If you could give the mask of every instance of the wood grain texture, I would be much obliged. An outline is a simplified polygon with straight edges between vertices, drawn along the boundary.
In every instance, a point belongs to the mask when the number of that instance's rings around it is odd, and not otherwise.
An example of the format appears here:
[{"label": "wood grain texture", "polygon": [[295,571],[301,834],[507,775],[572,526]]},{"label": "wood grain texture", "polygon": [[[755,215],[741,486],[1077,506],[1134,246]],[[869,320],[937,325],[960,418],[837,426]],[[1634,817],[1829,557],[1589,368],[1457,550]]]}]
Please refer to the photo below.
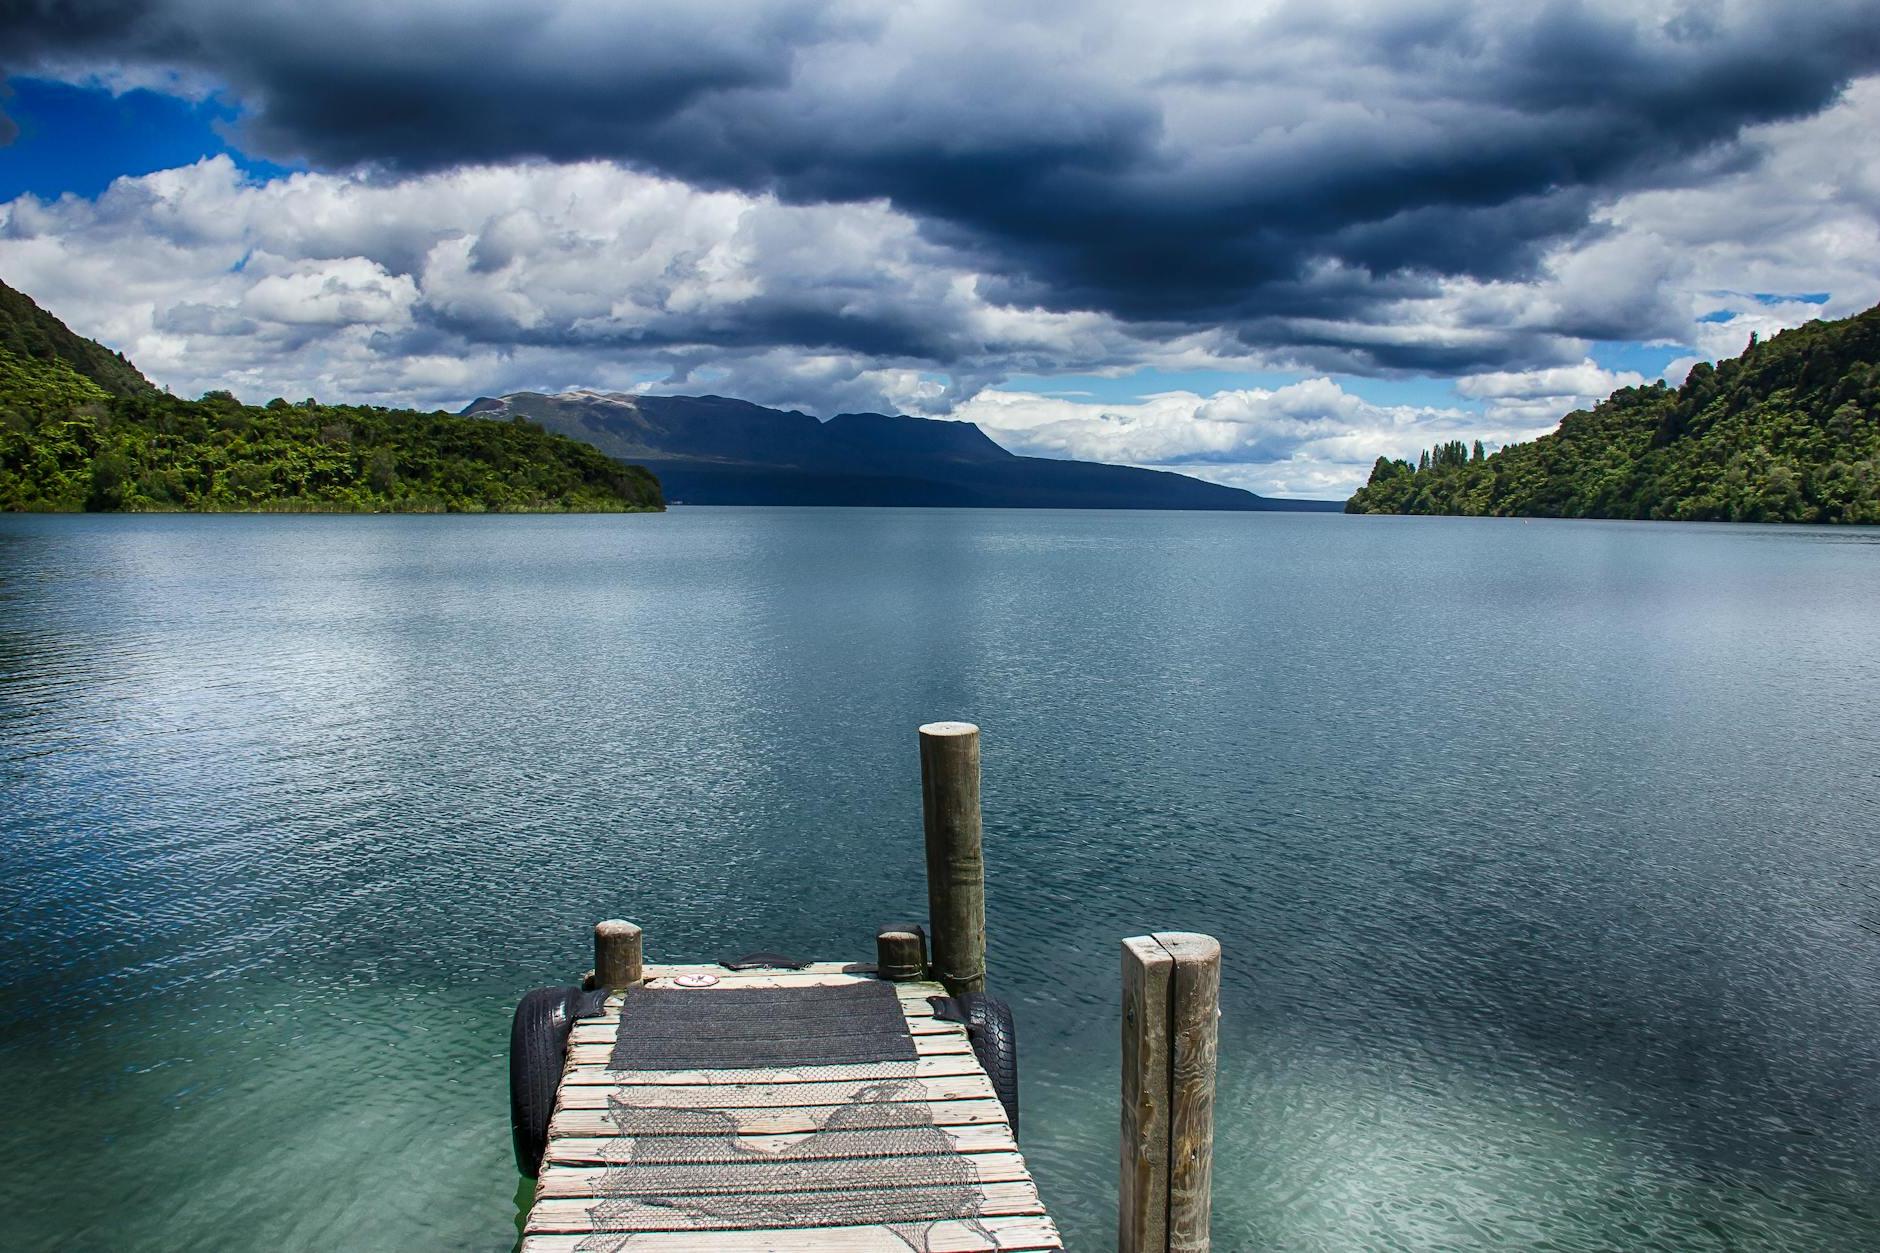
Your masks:
[{"label": "wood grain texture", "polygon": [[873,976],[877,968],[872,963],[858,962],[816,961],[794,971],[783,971],[770,968],[755,968],[744,970],[732,970],[719,963],[647,963],[644,968],[647,978],[661,977],[668,978],[686,974],[713,973],[726,983],[746,979],[763,979],[784,976],[794,977],[839,974],[858,976]]},{"label": "wood grain texture", "polygon": [[849,1104],[865,1096],[884,1101],[938,1101],[995,1099],[995,1091],[982,1070],[962,1075],[898,1080],[885,1087],[879,1078],[723,1085],[659,1085],[610,1083],[564,1084],[559,1095],[560,1110],[606,1110],[610,1096],[635,1107],[756,1109]]},{"label": "wood grain texture", "polygon": [[[934,1224],[928,1238],[935,1253],[1058,1249],[1063,1246],[1038,1197],[998,1099],[961,1025],[935,1018],[927,997],[945,995],[944,986],[924,979],[892,984],[917,1052],[914,1063],[858,1063],[761,1070],[612,1071],[605,1069],[620,1027],[621,997],[609,998],[600,1016],[583,1019],[574,1027],[524,1248],[532,1253],[571,1253],[599,1221],[626,1240],[623,1250],[769,1250],[905,1253],[906,1243],[890,1228],[855,1225],[855,1212],[833,1198],[877,1197],[898,1220]],[[691,992],[706,997],[721,989],[810,987],[875,981],[875,968],[861,964],[819,963],[800,972],[731,972],[715,966],[641,965],[645,986],[669,986],[683,974],[713,974],[718,982]],[[889,1105],[940,1132],[940,1156],[876,1156],[872,1132],[829,1127],[832,1112],[860,1101]],[[673,1204],[673,1197],[727,1195],[764,1197],[767,1212],[828,1225],[755,1231],[705,1205]],[[977,1223],[956,1221],[958,1197],[936,1200],[932,1187],[912,1185],[941,1161],[965,1168],[982,1217]],[[757,1155],[774,1145],[778,1156],[725,1163],[713,1149],[687,1147],[681,1138],[697,1136],[697,1110],[722,1111],[726,1134]],[[623,1135],[613,1116],[618,1101],[633,1110],[633,1135]],[[656,1160],[632,1161],[636,1140],[660,1145]],[[817,1136],[816,1153],[791,1155],[791,1147]],[[662,1108],[675,1111],[670,1132],[656,1115]],[[858,1156],[839,1151],[852,1135]],[[884,1125],[903,1125],[899,1114]]]},{"label": "wood grain texture", "polygon": [[594,927],[595,965],[593,975],[595,988],[621,989],[636,985],[642,979],[643,935],[639,926],[625,920],[605,920]]},{"label": "wood grain texture", "polygon": [[1210,1247],[1211,1179],[1213,1125],[1217,1064],[1221,949],[1213,937],[1192,933],[1156,933],[1155,938],[1174,960],[1171,1001],[1172,1022],[1168,1248],[1171,1253],[1205,1253]]},{"label": "wood grain texture", "polygon": [[[683,1232],[642,1233],[635,1236],[623,1253],[776,1253],[779,1249],[800,1253],[907,1253],[908,1246],[901,1236],[885,1227],[830,1227],[702,1234]],[[925,1229],[923,1236],[928,1253],[1000,1253],[1062,1249],[1062,1243],[1053,1221],[1041,1215],[981,1219],[971,1223],[954,1220],[940,1221]],[[576,1253],[588,1234],[531,1235],[523,1242],[521,1253]]]},{"label": "wood grain texture", "polygon": [[[792,1095],[814,1085],[797,1085],[774,1091],[780,1103],[760,1106],[723,1106],[696,1101],[663,1106],[637,1100],[628,1101],[637,1109],[661,1108],[710,1109],[723,1115],[740,1135],[762,1135],[818,1131],[827,1125],[834,1106],[850,1103],[844,1100],[797,1104],[789,1103]],[[942,1099],[930,1101],[913,1097],[886,1103],[919,1106],[920,1115],[941,1128],[1002,1125],[1006,1122],[1003,1107],[994,1099]],[[593,1107],[564,1107],[556,1113],[550,1127],[551,1138],[615,1137],[620,1133],[606,1104]],[[671,1095],[675,1089],[653,1089],[656,1094]]]},{"label": "wood grain texture", "polygon": [[[933,1018],[930,1008],[925,1014],[907,1014],[908,1033],[916,1038],[937,1037],[967,1038],[964,1024]],[[618,1018],[579,1020],[571,1031],[570,1044],[612,1044],[616,1039],[618,1031]]]},{"label": "wood grain texture", "polygon": [[883,928],[877,932],[877,969],[880,978],[895,982],[920,980],[926,977],[927,958],[924,931],[915,927],[898,925]]},{"label": "wood grain texture", "polygon": [[1154,937],[1133,937],[1122,941],[1122,1121],[1117,1246],[1120,1253],[1165,1253],[1168,1238],[1170,1070],[1170,989],[1174,960]]},{"label": "wood grain texture", "polygon": [[[809,986],[835,986],[861,981],[875,981],[877,977],[873,965],[865,968],[842,970],[766,971],[732,972],[720,967],[645,967],[644,984],[650,988],[674,987],[678,977],[688,974],[708,974],[717,979],[716,988],[789,988]],[[894,983],[898,997],[905,999],[928,995],[945,995],[945,989],[934,981]],[[711,988],[695,989],[709,992]]]},{"label": "wood grain texture", "polygon": [[[611,1222],[600,1230],[645,1231],[736,1231],[738,1220],[705,1213],[683,1211],[668,1205],[637,1205],[625,1198],[609,1205]],[[545,1198],[536,1202],[524,1229],[529,1234],[557,1232],[584,1232],[596,1230],[593,1198]],[[1029,1182],[987,1184],[978,1188],[977,1213],[987,1217],[1041,1215],[1045,1212],[1035,1187]],[[910,1220],[920,1216],[917,1205],[902,1206],[899,1211]],[[776,1194],[784,1197],[801,1196],[804,1207],[814,1203],[813,1194]],[[939,1213],[935,1218],[949,1218],[951,1214]]]},{"label": "wood grain texture", "polygon": [[568,1066],[562,1081],[564,1088],[573,1085],[642,1085],[698,1086],[763,1085],[851,1080],[898,1081],[910,1078],[927,1079],[985,1073],[971,1051],[917,1058],[909,1075],[907,1062],[859,1063],[777,1069],[722,1069],[614,1071],[606,1068],[609,1050],[600,1046],[595,1062]]},{"label": "wood grain texture", "polygon": [[[865,1159],[797,1160],[727,1164],[623,1164],[607,1166],[555,1166],[544,1168],[538,1180],[537,1200],[561,1197],[664,1197],[858,1188],[891,1196],[895,1179],[901,1175],[911,1180],[934,1173],[928,1158],[916,1156]],[[974,1182],[982,1184],[1030,1181],[1021,1155],[1008,1152],[937,1155],[931,1160],[963,1167]]]},{"label": "wood grain texture", "polygon": [[[592,1136],[562,1136],[552,1139],[545,1156],[547,1162],[575,1165],[601,1165],[619,1162],[629,1154],[634,1140],[658,1137],[620,1136],[612,1131]],[[939,1132],[955,1153],[1017,1152],[1017,1147],[1008,1126],[984,1124],[940,1127]],[[745,1131],[736,1138],[740,1146],[756,1153],[781,1152],[815,1134],[820,1142],[838,1148],[844,1136],[851,1137],[858,1146],[875,1133],[871,1131],[848,1132],[811,1129],[803,1131],[759,1132]]]},{"label": "wood grain texture", "polygon": [[[924,1034],[912,1038],[917,1058],[971,1053],[971,1045],[965,1034],[948,1032],[943,1034]],[[572,1066],[604,1066],[611,1060],[613,1044],[609,1043],[571,1043],[567,1051],[568,1064]],[[822,1069],[818,1066],[802,1069]],[[865,1065],[873,1063],[850,1063]]]},{"label": "wood grain texture", "polygon": [[919,734],[933,973],[952,995],[985,991],[986,935],[979,729],[971,724],[946,722],[922,725]]}]

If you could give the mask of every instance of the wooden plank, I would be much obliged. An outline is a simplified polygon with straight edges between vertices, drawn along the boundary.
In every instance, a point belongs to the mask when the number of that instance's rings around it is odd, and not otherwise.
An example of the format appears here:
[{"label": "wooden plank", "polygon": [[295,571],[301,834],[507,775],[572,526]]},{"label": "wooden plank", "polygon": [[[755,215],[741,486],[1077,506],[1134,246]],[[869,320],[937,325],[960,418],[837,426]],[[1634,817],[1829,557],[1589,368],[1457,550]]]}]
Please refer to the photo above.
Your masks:
[{"label": "wooden plank", "polygon": [[563,1074],[562,1086],[577,1085],[764,1085],[852,1080],[871,1080],[879,1082],[909,1078],[933,1078],[984,1073],[975,1056],[969,1052],[917,1058],[910,1076],[908,1063],[859,1063],[783,1069],[702,1069],[678,1071],[613,1071],[600,1064],[572,1066]]},{"label": "wooden plank", "polygon": [[1122,941],[1122,1124],[1117,1246],[1119,1253],[1166,1253],[1168,1221],[1170,1062],[1170,985],[1175,960],[1154,937],[1133,937]]},{"label": "wooden plank", "polygon": [[[632,1152],[631,1147],[637,1140],[662,1138],[655,1134],[648,1136],[626,1136],[605,1132],[595,1136],[563,1136],[550,1139],[545,1158],[549,1162],[572,1165],[594,1165],[619,1164]],[[804,1132],[746,1133],[735,1137],[740,1147],[759,1153],[781,1153],[815,1135],[823,1151],[833,1157],[844,1139],[853,1140],[859,1156],[866,1156],[866,1141],[877,1136],[874,1130],[851,1131],[810,1129]],[[957,1153],[1017,1152],[1017,1147],[1008,1127],[996,1125],[941,1126],[936,1129]]]},{"label": "wooden plank", "polygon": [[866,962],[819,961],[811,963],[800,971],[789,971],[773,968],[763,968],[741,971],[731,970],[718,963],[646,963],[643,967],[644,978],[669,978],[690,974],[712,974],[726,981],[756,978],[787,974],[810,975],[847,974],[857,976],[874,976],[876,965]]},{"label": "wooden plank", "polygon": [[[888,1228],[876,1227],[829,1227],[717,1233],[665,1232],[635,1234],[621,1253],[778,1253],[909,1253],[906,1239]],[[922,1244],[927,1253],[1018,1253],[1022,1251],[1062,1249],[1061,1239],[1053,1221],[1044,1215],[982,1218],[972,1221],[942,1220],[921,1231]],[[524,1240],[520,1253],[576,1253],[590,1234],[533,1235]]]},{"label": "wooden plank", "polygon": [[[937,983],[923,981],[894,984],[918,1057],[914,1063],[831,1065],[769,1070],[608,1071],[606,1067],[619,1029],[620,997],[609,1000],[604,1018],[584,1020],[574,1028],[546,1158],[528,1223],[525,1253],[573,1253],[604,1210],[604,1226],[630,1240],[623,1250],[784,1250],[905,1253],[906,1243],[894,1230],[858,1224],[856,1204],[894,1200],[909,1221],[933,1222],[928,1243],[933,1253],[1062,1248],[1058,1234],[1042,1207],[993,1090],[974,1057],[963,1025],[935,1019],[927,998],[946,994]],[[724,1112],[741,1145],[759,1151],[799,1143],[814,1131],[819,1139],[852,1134],[824,1129],[835,1109],[859,1100],[921,1109],[955,1151],[946,1158],[818,1157],[732,1163],[635,1163],[607,1160],[630,1149],[609,1116],[609,1099],[627,1102],[637,1111],[708,1109]],[[719,989],[824,986],[870,981],[874,971],[863,964],[820,963],[803,972],[732,972],[716,966],[655,964],[642,968],[649,987],[688,973],[712,973],[720,982],[695,992],[706,996]],[[735,1195],[762,1195],[776,1202],[769,1212],[817,1214],[842,1225],[771,1231],[738,1231],[745,1220],[671,1202],[671,1197]],[[979,1223],[952,1220],[957,1201],[934,1198],[933,1189],[895,1184],[895,1178],[914,1179],[926,1160],[964,1166],[974,1177]]]},{"label": "wooden plank", "polygon": [[[930,1019],[936,1015],[927,998],[945,996],[944,991],[936,986],[931,991],[899,996],[902,1014],[909,1019]],[[578,1020],[585,1023],[606,1021],[617,1022],[620,1017],[621,1003],[619,999],[613,999],[606,1002],[602,1011]],[[691,989],[701,995],[712,995],[717,989]],[[907,985],[890,985],[902,990]],[[779,991],[788,989],[760,989],[762,990]]]},{"label": "wooden plank", "polygon": [[[724,1114],[739,1134],[748,1135],[813,1131],[822,1128],[838,1106],[847,1102],[829,1104],[762,1107],[735,1107],[667,1104],[663,1106],[635,1105],[637,1109],[678,1108],[710,1108]],[[937,1127],[1004,1125],[1007,1117],[997,1099],[959,1099],[953,1100],[893,1102],[923,1109]],[[551,1137],[608,1137],[620,1134],[605,1108],[575,1108],[564,1105],[555,1115],[548,1130]],[[657,1090],[667,1095],[698,1090],[670,1088]],[[581,1089],[583,1093],[605,1092],[601,1089]],[[789,1091],[802,1091],[801,1085]]]},{"label": "wooden plank", "polygon": [[[614,1044],[619,1028],[619,1019],[582,1019],[575,1024],[570,1036],[570,1044]],[[907,1015],[908,1032],[915,1037],[930,1036],[951,1036],[966,1038],[965,1024],[936,1019],[929,1014],[925,1016]]]},{"label": "wooden plank", "polygon": [[[680,1084],[617,1082],[610,1072],[589,1070],[565,1076],[559,1095],[560,1109],[607,1109],[610,1096],[636,1107],[707,1108],[769,1108],[843,1105],[865,1097],[872,1100],[939,1102],[964,1099],[995,1099],[995,1093],[983,1071],[975,1068],[964,1074],[892,1080],[886,1093],[880,1091],[885,1082],[879,1078],[822,1078],[803,1082],[739,1084],[701,1082]],[[595,1076],[609,1076],[592,1082],[580,1082]]]},{"label": "wooden plank", "polygon": [[[931,1019],[935,1016],[933,1007],[929,1002],[929,997],[945,996],[944,992],[936,987],[933,991],[915,996],[899,996],[902,1015],[910,1020]],[[578,1020],[584,1023],[605,1022],[619,1022],[621,1003],[617,998],[607,1002],[603,1012]],[[716,989],[695,990],[701,995],[712,995]],[[782,991],[788,989],[762,989]]]},{"label": "wooden plank", "polygon": [[[734,1217],[686,1211],[667,1205],[637,1203],[628,1198],[608,1199],[604,1230],[641,1232],[664,1231],[734,1231],[742,1221]],[[593,1232],[596,1228],[595,1198],[549,1198],[536,1201],[524,1228],[528,1234]],[[974,1207],[981,1217],[1042,1216],[1045,1210],[1031,1182],[986,1184],[979,1188]],[[779,1207],[794,1200],[805,1209],[817,1202],[816,1193],[783,1193],[774,1196]],[[912,1221],[918,1210],[912,1203],[901,1203],[898,1208]]]},{"label": "wooden plank", "polygon": [[[734,988],[782,988],[816,986],[838,986],[879,981],[874,973],[845,973],[838,971],[762,971],[741,973],[708,967],[680,973],[711,974],[719,981],[710,987],[685,989],[706,994]],[[904,998],[925,989],[927,995],[945,995],[944,987],[934,981],[889,983]],[[676,987],[676,975],[654,975],[651,967],[647,967],[643,985],[649,987]]]},{"label": "wooden plank", "polygon": [[1218,1043],[1219,995],[1221,949],[1214,938],[1196,933],[1157,933],[1154,937],[1175,961],[1171,984],[1171,1060],[1168,1253],[1207,1253],[1210,1247],[1211,1174],[1213,1125]]},{"label": "wooden plank", "polygon": [[538,1179],[537,1198],[720,1195],[857,1188],[880,1192],[889,1199],[895,1188],[884,1185],[902,1171],[913,1173],[946,1162],[949,1169],[963,1168],[972,1182],[980,1184],[1030,1181],[1022,1156],[1015,1152],[990,1152],[922,1157],[787,1160],[717,1164],[623,1164],[607,1166],[546,1165]]}]

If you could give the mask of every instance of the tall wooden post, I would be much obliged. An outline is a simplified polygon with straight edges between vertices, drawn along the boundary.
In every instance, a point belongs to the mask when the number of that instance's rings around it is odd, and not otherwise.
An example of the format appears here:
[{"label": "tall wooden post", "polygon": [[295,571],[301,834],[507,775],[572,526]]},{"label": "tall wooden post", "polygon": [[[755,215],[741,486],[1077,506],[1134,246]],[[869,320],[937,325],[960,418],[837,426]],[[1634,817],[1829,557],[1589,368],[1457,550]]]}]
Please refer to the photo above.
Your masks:
[{"label": "tall wooden post", "polygon": [[984,991],[986,982],[983,835],[980,796],[980,748],[978,727],[966,722],[935,722],[919,727],[927,872],[934,974],[952,995]]},{"label": "tall wooden post", "polygon": [[1220,946],[1214,938],[1193,933],[1160,933],[1123,940],[1123,1062],[1122,1165],[1119,1193],[1119,1253],[1207,1253],[1210,1243],[1212,1132],[1218,1041]]},{"label": "tall wooden post", "polygon": [[612,990],[636,985],[642,981],[642,929],[633,923],[620,920],[607,920],[596,924],[594,931],[595,964],[594,973],[594,987]]},{"label": "tall wooden post", "polygon": [[1123,969],[1122,1047],[1122,1167],[1119,1188],[1118,1253],[1166,1253],[1168,1244],[1169,1064],[1170,1027],[1169,1000],[1173,958],[1150,936],[1127,938],[1122,943]]}]

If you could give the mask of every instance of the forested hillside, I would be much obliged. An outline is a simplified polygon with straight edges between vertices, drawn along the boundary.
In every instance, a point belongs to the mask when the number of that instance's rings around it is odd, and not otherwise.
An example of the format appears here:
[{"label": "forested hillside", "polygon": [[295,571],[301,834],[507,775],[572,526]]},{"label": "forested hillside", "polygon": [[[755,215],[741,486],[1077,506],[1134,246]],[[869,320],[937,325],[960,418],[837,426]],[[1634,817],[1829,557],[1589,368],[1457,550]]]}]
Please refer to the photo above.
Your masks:
[{"label": "forested hillside", "polygon": [[1485,457],[1457,442],[1426,452],[1418,465],[1379,458],[1368,482],[1348,503],[1347,512],[1749,521],[1880,523],[1880,307],[1841,321],[1811,323],[1749,346],[1741,357],[1694,367],[1681,388],[1662,384],[1622,389],[1591,410],[1568,414],[1557,431],[1529,443],[1511,445]]},{"label": "forested hillside", "polygon": [[273,401],[264,407],[244,405],[225,392],[187,401],[157,391],[123,358],[73,334],[18,293],[0,285],[0,510],[269,511],[350,512],[615,511],[662,508],[659,486],[651,474],[523,420],[494,422],[437,413]]},{"label": "forested hillside", "polygon": [[108,392],[121,393],[155,390],[125,357],[78,335],[22,293],[0,283],[0,350],[29,362],[61,363]]}]

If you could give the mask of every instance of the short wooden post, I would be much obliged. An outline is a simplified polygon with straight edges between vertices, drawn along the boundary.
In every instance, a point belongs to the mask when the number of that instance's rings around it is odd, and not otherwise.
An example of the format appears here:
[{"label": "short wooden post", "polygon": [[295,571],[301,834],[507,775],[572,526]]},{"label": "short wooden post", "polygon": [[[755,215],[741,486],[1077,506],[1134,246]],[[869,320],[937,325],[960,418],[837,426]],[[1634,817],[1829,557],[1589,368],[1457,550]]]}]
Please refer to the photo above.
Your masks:
[{"label": "short wooden post", "polygon": [[1212,1131],[1218,1043],[1220,946],[1212,937],[1191,933],[1159,933],[1123,941],[1123,1105],[1118,1247],[1121,1253],[1206,1253],[1210,1246]]},{"label": "short wooden post", "polygon": [[926,943],[924,930],[915,924],[894,924],[883,928],[877,934],[877,973],[882,980],[907,981],[922,979],[926,976]]},{"label": "short wooden post", "polygon": [[935,722],[919,727],[923,791],[923,810],[934,973],[952,995],[984,991],[986,982],[983,836],[980,797],[980,748],[978,727],[968,722]]},{"label": "short wooden post", "polygon": [[642,981],[642,929],[633,923],[622,920],[607,920],[596,924],[594,931],[595,966],[594,987],[613,990],[636,985]]}]

